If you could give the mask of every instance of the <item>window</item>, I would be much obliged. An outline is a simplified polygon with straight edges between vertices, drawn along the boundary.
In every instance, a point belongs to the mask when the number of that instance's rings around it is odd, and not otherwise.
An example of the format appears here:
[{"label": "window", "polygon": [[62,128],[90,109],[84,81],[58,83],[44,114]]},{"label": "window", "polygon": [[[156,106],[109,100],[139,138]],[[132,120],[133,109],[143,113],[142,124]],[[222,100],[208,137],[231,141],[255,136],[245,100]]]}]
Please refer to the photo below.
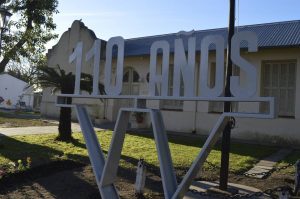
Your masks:
[{"label": "window", "polygon": [[139,75],[135,70],[131,69],[127,69],[125,72],[125,74],[123,76],[123,82],[127,83],[130,82],[139,82]]},{"label": "window", "polygon": [[[224,109],[224,102],[209,102],[209,112],[214,113],[222,113]],[[210,66],[210,70],[209,77],[210,75],[209,82],[210,88],[212,88],[215,86],[216,68],[216,64],[214,61]],[[240,72],[240,68],[234,65],[233,66],[233,75],[238,76],[239,76]],[[232,109],[233,111],[237,111],[238,109],[238,103],[236,102],[232,102],[231,105],[232,105]],[[226,64],[227,63],[224,63],[224,69]],[[226,76],[224,79],[224,81],[226,81]],[[225,86],[224,89],[225,91]],[[223,75],[225,76],[225,74]]]},{"label": "window", "polygon": [[[183,101],[175,100],[163,100],[162,103],[162,107],[163,109],[174,110],[182,110],[183,108]],[[172,63],[169,67],[169,77],[168,82],[169,80],[168,87],[168,96],[172,96],[173,92],[173,78],[174,66]],[[181,76],[180,92],[180,96],[183,96],[184,90],[183,81]]]},{"label": "window", "polygon": [[123,84],[122,95],[138,95],[139,93],[139,78],[140,78],[138,73],[132,68],[126,68],[124,72],[123,79]]},{"label": "window", "polygon": [[[295,98],[296,76],[296,61],[267,61],[262,64],[261,88],[261,96],[271,96],[276,98],[276,107],[278,111],[278,116],[289,117],[295,117]],[[260,108],[262,112],[268,112],[269,110],[267,104],[261,104]]]},{"label": "window", "polygon": [[[138,73],[134,70],[134,68],[129,67],[124,69],[123,80],[122,95],[139,95],[139,81],[140,77]],[[134,104],[134,100],[132,99],[122,99],[118,101],[119,106],[122,107],[132,107]]]}]

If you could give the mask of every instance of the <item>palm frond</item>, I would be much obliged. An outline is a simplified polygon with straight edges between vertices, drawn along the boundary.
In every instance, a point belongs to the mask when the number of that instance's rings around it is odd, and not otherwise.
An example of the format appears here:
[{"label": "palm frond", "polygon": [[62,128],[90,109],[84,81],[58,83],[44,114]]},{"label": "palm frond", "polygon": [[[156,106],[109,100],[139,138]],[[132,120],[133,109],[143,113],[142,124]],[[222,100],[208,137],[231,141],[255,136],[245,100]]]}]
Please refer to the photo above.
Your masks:
[{"label": "palm frond", "polygon": [[[38,77],[39,83],[42,87],[53,87],[57,90],[61,90],[68,91],[65,93],[71,93],[74,91],[75,81],[75,76],[72,72],[66,73],[58,64],[55,68],[43,66],[38,68],[39,73]],[[83,73],[81,74],[80,83],[80,89],[88,92],[91,93],[93,88],[92,89],[93,81],[93,76],[89,74]],[[101,83],[99,83],[99,93],[104,96],[105,92],[104,85]]]}]

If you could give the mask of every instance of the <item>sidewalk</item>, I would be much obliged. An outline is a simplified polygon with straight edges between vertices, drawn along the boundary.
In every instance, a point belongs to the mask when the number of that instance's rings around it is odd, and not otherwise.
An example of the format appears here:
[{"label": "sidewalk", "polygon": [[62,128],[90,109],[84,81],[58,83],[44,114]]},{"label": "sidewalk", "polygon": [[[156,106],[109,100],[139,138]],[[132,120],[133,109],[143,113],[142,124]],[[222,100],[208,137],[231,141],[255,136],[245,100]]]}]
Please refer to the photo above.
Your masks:
[{"label": "sidewalk", "polygon": [[[54,133],[58,133],[58,126],[34,126],[30,127],[26,127],[8,128],[0,128],[0,136],[3,135],[10,136],[17,135],[21,135],[40,134],[45,134]],[[80,132],[81,130],[80,125],[77,123],[72,123],[72,131],[75,132]],[[93,128],[97,131],[99,130],[103,130],[100,128],[95,128],[97,127]]]}]

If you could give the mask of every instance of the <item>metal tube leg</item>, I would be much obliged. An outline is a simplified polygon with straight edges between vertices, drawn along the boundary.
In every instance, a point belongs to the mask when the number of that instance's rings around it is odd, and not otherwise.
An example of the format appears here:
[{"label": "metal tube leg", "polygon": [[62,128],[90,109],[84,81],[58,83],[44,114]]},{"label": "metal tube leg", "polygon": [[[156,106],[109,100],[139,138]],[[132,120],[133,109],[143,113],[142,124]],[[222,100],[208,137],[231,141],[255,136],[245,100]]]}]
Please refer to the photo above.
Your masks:
[{"label": "metal tube leg", "polygon": [[163,122],[162,116],[159,110],[151,110],[150,113],[153,128],[154,136],[156,144],[160,166],[160,169],[162,180],[164,191],[165,198],[169,198],[168,199],[172,198],[172,197],[175,192],[177,188],[177,183],[170,152],[168,141],[165,130]]},{"label": "metal tube leg", "polygon": [[117,170],[119,165],[119,161],[121,156],[121,153],[123,146],[126,131],[129,120],[130,112],[126,111],[125,111],[121,109],[119,112],[113,135],[110,146],[106,164],[105,163],[104,169],[104,173],[101,180],[101,186],[104,187],[114,183],[115,180],[117,175]]},{"label": "metal tube leg", "polygon": [[105,162],[105,158],[100,146],[91,121],[85,107],[80,105],[76,105],[75,107],[77,115],[81,128],[86,144],[89,156],[96,179],[97,184],[102,197],[104,199],[119,198],[113,196],[118,196],[116,188],[113,185],[105,188],[105,190],[101,188],[100,183],[100,179],[101,179],[104,168]]}]

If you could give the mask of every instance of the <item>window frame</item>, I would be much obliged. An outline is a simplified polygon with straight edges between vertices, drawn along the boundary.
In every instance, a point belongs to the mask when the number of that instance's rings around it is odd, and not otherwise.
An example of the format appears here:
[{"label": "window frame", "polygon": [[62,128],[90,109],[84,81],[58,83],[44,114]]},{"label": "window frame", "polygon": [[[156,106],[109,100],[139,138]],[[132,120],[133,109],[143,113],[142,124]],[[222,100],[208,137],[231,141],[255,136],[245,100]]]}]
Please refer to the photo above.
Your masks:
[{"label": "window frame", "polygon": [[[161,100],[160,107],[162,110],[173,111],[183,111],[184,101],[180,100]],[[171,96],[172,96],[171,94],[173,91],[173,78],[169,78],[174,75],[174,64],[169,64],[169,70],[168,87],[168,95]],[[181,78],[181,82],[180,89],[182,89],[184,90],[183,86],[182,77]],[[172,104],[168,104],[168,102],[171,103],[179,103],[176,105]]]},{"label": "window frame", "polygon": [[[296,112],[295,107],[296,109],[296,96],[297,76],[297,59],[280,59],[278,60],[265,60],[261,61],[260,78],[260,96],[264,96],[264,91],[266,86],[264,85],[265,77],[264,72],[265,68],[264,68],[266,64],[271,64],[271,68],[273,65],[274,64],[287,64],[285,65],[294,64],[295,66],[295,71],[294,75],[295,75],[294,79],[295,81],[293,87],[294,102],[293,107],[293,115],[286,115],[281,115],[279,111],[279,102],[278,104],[279,99],[275,99],[275,110],[276,108],[278,115],[276,115],[280,118],[286,118],[295,119]],[[264,112],[265,111],[262,103],[261,102],[259,108],[260,112]],[[276,89],[279,90],[281,89],[279,84],[279,78],[278,81],[278,85]],[[289,77],[289,72],[287,72],[288,76],[287,75],[287,80]],[[288,114],[288,110],[286,110],[286,113]],[[272,89],[273,86],[272,85],[270,89]],[[269,80],[272,81],[272,80],[273,79]]]}]

